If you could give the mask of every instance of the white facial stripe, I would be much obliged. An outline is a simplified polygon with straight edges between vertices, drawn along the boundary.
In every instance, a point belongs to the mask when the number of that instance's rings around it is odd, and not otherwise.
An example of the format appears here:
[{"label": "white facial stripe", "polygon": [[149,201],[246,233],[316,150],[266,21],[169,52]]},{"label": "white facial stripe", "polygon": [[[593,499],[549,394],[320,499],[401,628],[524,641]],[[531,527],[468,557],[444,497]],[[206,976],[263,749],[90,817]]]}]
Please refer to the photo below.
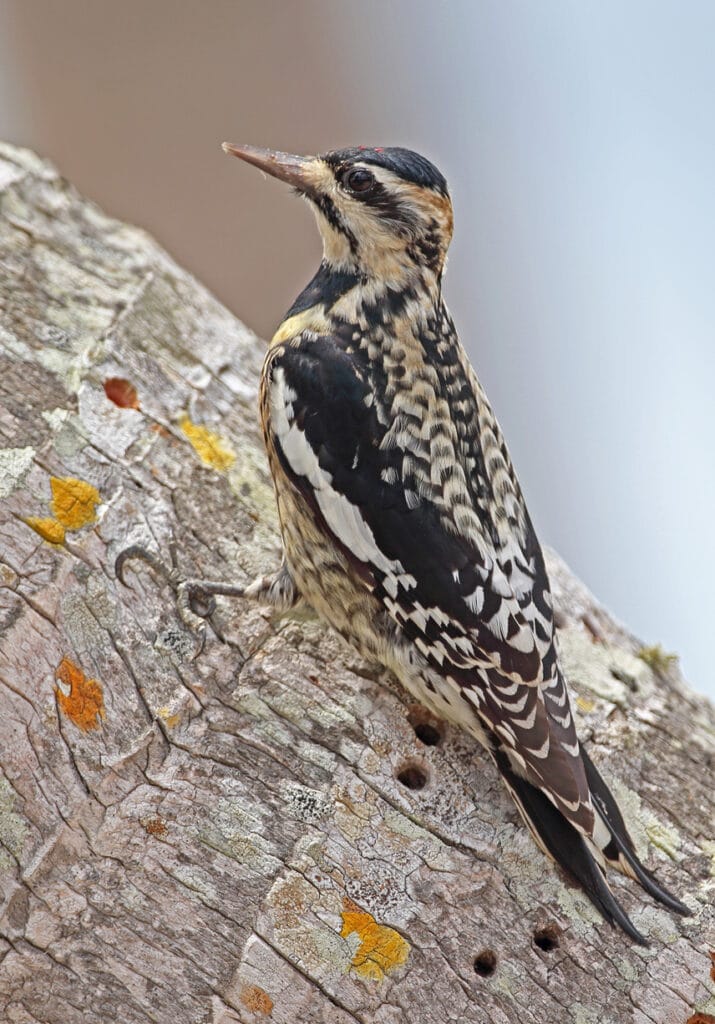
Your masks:
[{"label": "white facial stripe", "polygon": [[[368,171],[390,194],[400,197],[404,195],[405,199],[409,201],[415,189],[402,178],[387,168],[380,165],[364,161],[355,161],[350,164],[351,169],[359,169]],[[338,203],[341,199],[350,199],[354,202],[359,203],[360,199],[350,195],[350,192],[343,188],[335,182],[331,189]]]}]

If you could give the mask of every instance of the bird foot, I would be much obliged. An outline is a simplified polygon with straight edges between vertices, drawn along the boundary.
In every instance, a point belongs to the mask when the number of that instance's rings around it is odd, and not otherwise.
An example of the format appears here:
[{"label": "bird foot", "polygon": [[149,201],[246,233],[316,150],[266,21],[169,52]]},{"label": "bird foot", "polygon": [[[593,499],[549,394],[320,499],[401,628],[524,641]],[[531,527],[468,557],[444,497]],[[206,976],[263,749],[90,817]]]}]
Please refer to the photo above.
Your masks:
[{"label": "bird foot", "polygon": [[259,577],[245,585],[184,577],[179,568],[176,545],[172,540],[169,545],[170,565],[163,561],[155,554],[140,545],[133,545],[120,552],[115,561],[115,575],[123,585],[127,585],[124,574],[127,563],[134,560],[144,561],[163,580],[168,583],[175,595],[178,614],[185,626],[200,639],[195,658],[203,650],[208,620],[219,639],[223,639],[211,617],[216,607],[215,596],[242,597],[269,605],[282,614],[300,603],[301,599],[285,560],[276,571]]},{"label": "bird foot", "polygon": [[[200,641],[195,657],[202,651],[205,642],[206,628],[206,620],[211,621],[211,617],[216,607],[215,595],[236,596],[245,596],[246,587],[224,582],[186,578],[179,570],[176,545],[172,541],[169,545],[169,565],[152,552],[140,545],[133,545],[120,552],[115,561],[115,573],[118,580],[126,586],[125,570],[127,563],[137,560],[145,562],[161,579],[168,583],[175,595],[178,614],[184,624]],[[212,623],[214,630],[220,635]]]}]

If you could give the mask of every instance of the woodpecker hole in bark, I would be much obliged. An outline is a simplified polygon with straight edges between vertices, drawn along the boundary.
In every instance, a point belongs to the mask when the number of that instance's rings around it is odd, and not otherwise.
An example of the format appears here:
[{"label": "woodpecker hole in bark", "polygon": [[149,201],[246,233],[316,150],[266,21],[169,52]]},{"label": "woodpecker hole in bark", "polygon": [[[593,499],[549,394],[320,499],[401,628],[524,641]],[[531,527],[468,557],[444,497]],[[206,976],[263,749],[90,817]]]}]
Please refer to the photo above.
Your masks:
[{"label": "woodpecker hole in bark", "polygon": [[434,746],[440,743],[441,737],[440,733],[437,728],[429,723],[425,722],[415,726],[414,731],[418,739],[426,746]]},{"label": "woodpecker hole in bark", "polygon": [[552,922],[534,931],[533,939],[536,946],[543,951],[550,952],[560,947],[560,938],[561,930],[556,924]]},{"label": "woodpecker hole in bark", "polygon": [[413,790],[419,790],[425,787],[428,781],[428,777],[424,768],[418,764],[408,763],[401,767],[396,776],[398,781],[407,788]]},{"label": "woodpecker hole in bark", "polygon": [[416,737],[426,746],[436,746],[442,741],[444,731],[443,723],[426,709],[416,704],[410,710],[408,720],[414,731]]},{"label": "woodpecker hole in bark", "polygon": [[490,949],[485,949],[478,953],[474,960],[474,969],[476,974],[482,977],[488,977],[492,975],[496,969],[497,959],[495,952]]}]

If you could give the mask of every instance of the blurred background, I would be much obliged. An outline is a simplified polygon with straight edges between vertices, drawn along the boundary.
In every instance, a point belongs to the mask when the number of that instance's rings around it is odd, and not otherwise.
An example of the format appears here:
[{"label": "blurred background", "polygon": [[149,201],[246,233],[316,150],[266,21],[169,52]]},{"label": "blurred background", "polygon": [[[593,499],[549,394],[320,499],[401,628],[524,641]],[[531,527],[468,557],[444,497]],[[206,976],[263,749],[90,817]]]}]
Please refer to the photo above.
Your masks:
[{"label": "blurred background", "polygon": [[707,0],[541,0],[358,0],[202,0],[0,0],[0,136],[52,158],[67,177],[111,213],[147,228],[252,328],[267,337],[319,261],[320,245],[309,211],[285,188],[220,153],[222,139],[310,153],[352,144],[405,145],[429,155],[447,175],[456,209],[456,230],[445,291],[462,336],[504,429],[541,539],[554,546],[611,610],[644,639],[678,653],[693,686],[715,695],[712,665],[715,483],[715,251],[715,5]]}]

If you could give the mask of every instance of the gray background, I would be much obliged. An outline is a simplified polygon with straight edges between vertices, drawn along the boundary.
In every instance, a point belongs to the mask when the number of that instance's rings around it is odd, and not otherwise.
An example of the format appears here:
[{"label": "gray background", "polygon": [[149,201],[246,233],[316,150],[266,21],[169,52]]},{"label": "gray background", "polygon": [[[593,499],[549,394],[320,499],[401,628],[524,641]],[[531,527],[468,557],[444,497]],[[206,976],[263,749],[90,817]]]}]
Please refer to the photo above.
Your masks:
[{"label": "gray background", "polygon": [[112,213],[146,227],[256,330],[267,336],[315,267],[321,250],[309,212],[282,187],[221,154],[222,139],[311,153],[354,143],[408,145],[435,159],[450,181],[457,216],[446,293],[465,343],[501,420],[541,538],[556,547],[601,599],[645,639],[677,651],[694,686],[715,695],[711,665],[715,422],[713,403],[715,100],[715,4],[707,2],[425,2],[418,0],[203,1],[175,0],[0,0],[0,135],[55,159],[65,175]]}]

